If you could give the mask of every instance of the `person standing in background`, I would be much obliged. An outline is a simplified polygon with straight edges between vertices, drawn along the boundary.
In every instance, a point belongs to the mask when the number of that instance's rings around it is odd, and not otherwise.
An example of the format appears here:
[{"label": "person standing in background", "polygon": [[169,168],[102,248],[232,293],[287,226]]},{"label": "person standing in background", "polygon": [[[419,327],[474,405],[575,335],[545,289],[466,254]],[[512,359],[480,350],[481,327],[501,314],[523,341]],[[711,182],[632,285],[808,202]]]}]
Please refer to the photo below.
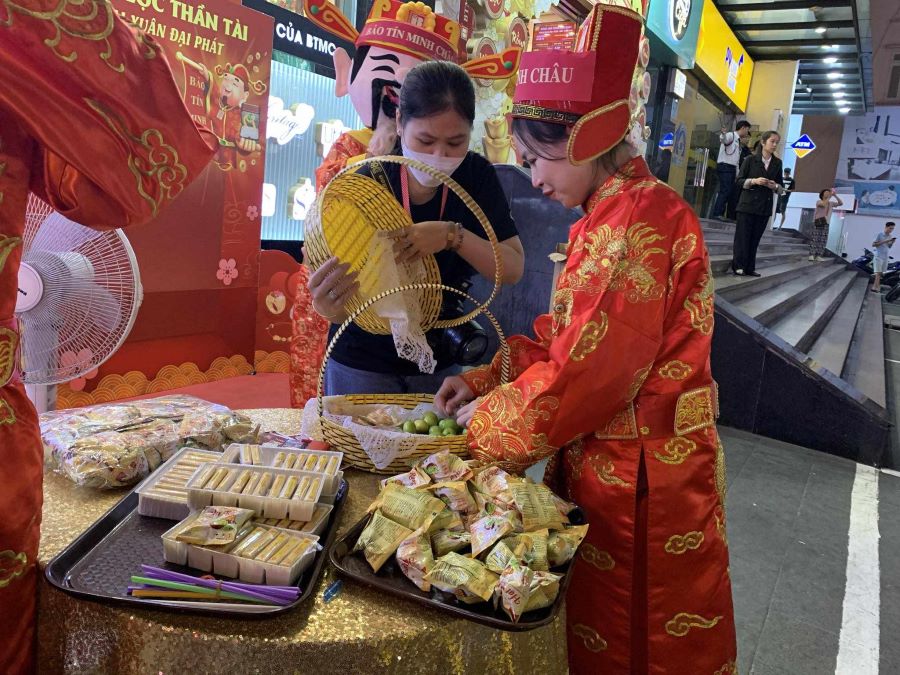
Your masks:
[{"label": "person standing in background", "polygon": [[775,131],[767,131],[762,135],[759,152],[747,158],[742,165],[737,177],[738,184],[741,188],[738,210],[737,226],[735,231],[732,270],[738,276],[761,276],[755,270],[758,245],[771,217],[773,205],[773,194],[781,189],[782,181],[782,161],[774,154],[780,140],[780,135]]},{"label": "person standing in background", "polygon": [[878,234],[872,244],[875,254],[873,262],[875,275],[872,291],[878,293],[882,287],[880,286],[882,275],[886,272],[889,260],[889,250],[897,238],[893,234],[895,227],[895,223],[891,221],[885,223],[884,231]]},{"label": "person standing in background", "polygon": [[792,177],[790,168],[784,168],[783,183],[784,191],[780,193],[777,203],[776,210],[776,214],[781,214],[781,220],[779,226],[774,229],[782,230],[786,217],[786,210],[790,196],[794,189],[795,181]]},{"label": "person standing in background", "polygon": [[741,146],[749,135],[751,124],[745,120],[739,121],[734,132],[726,132],[724,128],[721,130],[720,137],[721,144],[718,156],[716,169],[719,182],[718,192],[712,215],[714,219],[734,218],[734,212],[733,204],[731,200],[736,174],[742,158]]},{"label": "person standing in background", "polygon": [[823,258],[828,236],[830,220],[834,206],[842,206],[843,202],[837,195],[834,188],[820,191],[820,197],[816,204],[813,232],[810,242],[809,261],[818,261]]}]

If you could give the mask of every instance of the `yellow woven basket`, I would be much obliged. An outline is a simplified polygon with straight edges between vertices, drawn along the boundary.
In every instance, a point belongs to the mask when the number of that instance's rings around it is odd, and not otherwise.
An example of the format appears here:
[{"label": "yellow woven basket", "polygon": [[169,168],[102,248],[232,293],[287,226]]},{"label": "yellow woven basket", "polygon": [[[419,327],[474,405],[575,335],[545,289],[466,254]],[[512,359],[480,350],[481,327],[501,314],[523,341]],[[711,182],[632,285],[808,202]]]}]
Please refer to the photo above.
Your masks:
[{"label": "yellow woven basket", "polygon": [[[436,438],[422,442],[413,454],[399,458],[383,469],[376,468],[352,431],[324,417],[323,389],[327,364],[336,343],[356,317],[375,303],[395,293],[419,290],[434,290],[426,284],[410,284],[393,289],[370,298],[357,308],[339,328],[327,348],[320,371],[317,392],[319,417],[324,441],[335,450],[344,452],[344,462],[348,466],[372,473],[391,475],[407,471],[415,462],[446,448],[454,454],[464,457],[468,456],[467,435],[461,435]],[[433,403],[434,396],[425,394],[365,394],[334,397],[353,404],[397,405],[407,409],[415,408],[419,403]],[[495,317],[486,309],[482,307],[481,312],[485,314],[498,334],[501,354],[501,383],[509,380],[510,364],[509,350],[504,334]],[[454,293],[477,303],[472,297],[462,291],[448,286],[438,285],[435,290]]]},{"label": "yellow woven basket", "polygon": [[316,198],[305,220],[305,245],[308,265],[314,271],[332,257],[349,264],[351,272],[361,272],[359,291],[347,302],[347,308],[355,317],[356,324],[370,333],[387,335],[391,333],[389,322],[377,315],[369,303],[363,311],[357,312],[373,295],[378,283],[380,261],[369,261],[371,240],[379,232],[393,232],[413,225],[410,217],[391,192],[374,179],[355,173],[360,167],[374,163],[410,166],[444,182],[475,216],[485,231],[492,246],[495,262],[494,288],[487,300],[465,316],[451,320],[438,320],[443,300],[439,270],[433,255],[423,258],[426,272],[425,283],[415,284],[422,312],[422,330],[463,325],[476,316],[492,301],[499,289],[502,275],[502,263],[494,230],[480,207],[452,178],[420,162],[401,156],[385,156],[366,159],[348,166],[331,180]]}]

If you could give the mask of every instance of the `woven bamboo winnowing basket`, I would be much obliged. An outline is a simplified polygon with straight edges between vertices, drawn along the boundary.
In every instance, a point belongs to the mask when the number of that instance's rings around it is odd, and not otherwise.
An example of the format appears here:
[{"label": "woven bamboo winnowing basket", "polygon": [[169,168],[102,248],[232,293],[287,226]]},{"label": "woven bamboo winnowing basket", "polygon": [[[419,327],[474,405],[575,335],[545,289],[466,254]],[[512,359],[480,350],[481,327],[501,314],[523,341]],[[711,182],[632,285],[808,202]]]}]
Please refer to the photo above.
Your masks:
[{"label": "woven bamboo winnowing basket", "polygon": [[373,295],[378,283],[380,263],[369,259],[371,240],[379,232],[394,232],[413,225],[410,216],[389,190],[373,179],[355,172],[359,168],[372,164],[396,164],[414,168],[442,181],[476,217],[491,243],[495,264],[494,286],[487,300],[476,305],[470,313],[452,320],[438,320],[444,296],[438,287],[441,283],[440,273],[434,256],[423,257],[426,275],[424,282],[415,284],[421,309],[423,330],[460,326],[479,315],[491,302],[499,290],[502,273],[502,264],[496,234],[481,208],[462,187],[447,175],[423,163],[401,156],[385,156],[366,159],[348,166],[334,177],[316,198],[305,221],[305,246],[308,266],[314,271],[332,257],[349,264],[351,272],[360,272],[359,291],[348,300],[346,309],[355,317],[356,324],[370,333],[386,335],[391,333],[389,322],[375,313],[370,302],[363,311],[357,312]]},{"label": "woven bamboo winnowing basket", "polygon": [[[317,391],[318,411],[323,438],[334,450],[344,452],[344,465],[370,472],[391,475],[407,471],[415,462],[443,449],[448,449],[454,454],[464,457],[468,455],[467,435],[440,437],[423,441],[413,454],[397,459],[385,468],[380,469],[376,467],[352,431],[328,419],[324,414],[323,390],[327,364],[336,343],[354,320],[356,314],[360,313],[376,302],[392,294],[414,290],[428,290],[421,287],[427,284],[411,284],[396,288],[371,298],[353,312],[339,328],[327,347],[320,371]],[[363,394],[338,397],[353,404],[397,405],[407,409],[415,408],[419,403],[433,403],[434,396],[426,394]],[[498,334],[501,354],[501,382],[505,383],[509,380],[510,364],[509,350],[504,334],[495,317],[483,307],[481,311],[487,317]],[[438,290],[458,294],[474,302],[478,302],[462,291],[448,286],[439,285]]]}]

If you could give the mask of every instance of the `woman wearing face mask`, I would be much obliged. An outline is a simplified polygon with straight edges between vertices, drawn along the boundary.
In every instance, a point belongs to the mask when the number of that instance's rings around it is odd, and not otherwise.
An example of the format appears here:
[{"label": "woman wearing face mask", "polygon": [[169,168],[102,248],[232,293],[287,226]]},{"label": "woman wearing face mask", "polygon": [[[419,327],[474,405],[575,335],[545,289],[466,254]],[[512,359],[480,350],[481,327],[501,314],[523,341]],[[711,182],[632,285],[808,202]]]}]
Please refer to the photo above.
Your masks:
[{"label": "woman wearing face mask", "polygon": [[[397,122],[399,141],[394,153],[415,159],[449,175],[480,205],[497,235],[503,266],[502,283],[517,283],[524,270],[523,249],[509,211],[507,201],[493,167],[483,157],[468,150],[475,113],[475,97],[473,84],[463,68],[449,62],[425,62],[409,71],[401,91]],[[479,223],[455,195],[425,173],[386,163],[375,172],[367,166],[361,173],[384,176],[399,202],[409,211],[414,223],[397,241],[397,261],[404,262],[434,254],[444,284],[464,290],[476,272],[493,281],[495,266],[491,245]],[[330,395],[361,393],[434,393],[446,376],[460,370],[450,349],[435,348],[436,373],[423,375],[415,364],[398,357],[391,335],[373,335],[352,324],[337,343],[326,372],[326,392]],[[358,289],[355,275],[333,258],[311,275],[309,285],[316,311],[335,325],[344,322],[348,315],[344,304]],[[464,314],[457,297],[446,294],[442,315],[443,319]],[[432,331],[428,338],[432,345],[442,345],[441,331]]]},{"label": "woman wearing face mask", "polygon": [[[518,151],[531,168],[533,185],[568,207],[583,205],[586,215],[571,227],[566,265],[557,284],[552,312],[534,321],[535,338],[510,337],[512,382],[499,384],[499,362],[447,379],[435,399],[439,408],[467,425],[472,456],[517,472],[550,457],[545,479],[584,510],[590,527],[574,562],[567,604],[568,653],[571,673],[735,673],[736,648],[724,518],[724,458],[715,427],[716,395],[709,362],[713,324],[713,284],[700,224],[688,204],[667,186],[654,178],[627,135],[640,106],[629,107],[632,73],[641,40],[642,17],[628,10],[597,3],[579,33],[575,52],[523,54],[513,111],[513,132]],[[554,65],[576,81],[559,88],[531,83]],[[592,55],[594,75],[579,85],[578,74]]]}]

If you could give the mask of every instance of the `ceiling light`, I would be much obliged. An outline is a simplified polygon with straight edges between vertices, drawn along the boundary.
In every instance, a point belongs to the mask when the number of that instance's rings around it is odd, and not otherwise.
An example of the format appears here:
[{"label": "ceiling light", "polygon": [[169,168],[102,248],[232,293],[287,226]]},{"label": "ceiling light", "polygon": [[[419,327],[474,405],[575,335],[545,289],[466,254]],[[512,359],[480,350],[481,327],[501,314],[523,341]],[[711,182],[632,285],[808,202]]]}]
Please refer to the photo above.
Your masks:
[{"label": "ceiling light", "polygon": [[844,114],[848,113],[850,110],[850,108],[848,107],[843,107],[839,108],[839,111]]},{"label": "ceiling light", "polygon": [[829,64],[829,65],[833,64],[837,62],[837,58],[835,57],[827,57],[823,59],[824,64]]},{"label": "ceiling light", "polygon": [[831,72],[827,74],[828,79],[834,80],[838,79],[842,77],[841,73],[837,72]]},{"label": "ceiling light", "polygon": [[838,89],[842,89],[845,85],[842,83],[836,82],[834,82],[830,84],[831,88],[836,90]]},{"label": "ceiling light", "polygon": [[827,29],[823,26],[820,26],[815,29],[815,32],[819,34],[823,34],[825,33]]},{"label": "ceiling light", "polygon": [[839,91],[833,93],[833,97],[836,99],[841,99],[845,97],[845,93]]}]

